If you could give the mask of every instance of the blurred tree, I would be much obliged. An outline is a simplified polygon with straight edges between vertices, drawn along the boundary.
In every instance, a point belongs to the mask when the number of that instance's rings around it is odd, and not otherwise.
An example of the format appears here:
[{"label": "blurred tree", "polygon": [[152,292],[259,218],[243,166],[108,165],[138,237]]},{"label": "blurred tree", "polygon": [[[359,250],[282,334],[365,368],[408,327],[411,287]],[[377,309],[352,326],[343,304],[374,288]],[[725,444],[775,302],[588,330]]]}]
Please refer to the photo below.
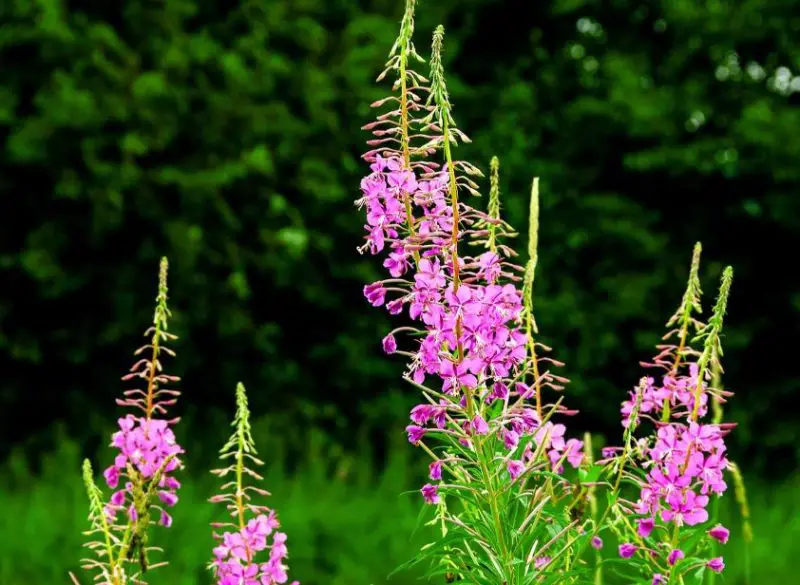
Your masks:
[{"label": "blurred tree", "polygon": [[[372,263],[359,261],[360,221],[352,205],[364,167],[359,161],[370,102],[386,92],[373,84],[396,30],[401,7],[389,0],[242,0],[225,4],[195,0],[112,3],[10,0],[0,5],[0,192],[4,198],[0,214],[0,410],[38,412],[27,432],[35,437],[55,419],[65,419],[81,439],[108,417],[137,333],[147,321],[159,255],[170,256],[179,355],[175,372],[185,374],[183,409],[207,425],[214,405],[227,405],[225,389],[241,378],[253,389],[253,411],[280,411],[308,417],[331,412],[338,426],[357,425],[388,387],[398,387],[399,364],[380,356],[378,342],[387,323],[364,308],[360,286],[378,275]],[[782,407],[793,387],[791,344],[780,342],[799,321],[798,275],[771,259],[796,250],[800,225],[800,139],[798,33],[800,22],[791,0],[551,1],[520,8],[508,0],[422,1],[419,10],[417,47],[424,48],[435,23],[446,25],[455,114],[476,142],[462,154],[478,163],[500,155],[505,207],[511,222],[523,227],[529,181],[534,173],[542,177],[542,247],[537,296],[540,329],[567,363],[583,424],[616,433],[618,403],[638,377],[637,361],[649,357],[662,325],[679,300],[694,240],[705,242],[705,286],[712,292],[723,262],[735,265],[736,277],[726,338],[727,386],[738,393],[730,415],[742,423],[736,435],[740,452],[763,460],[767,452],[799,458],[793,432],[799,417]],[[23,437],[4,424],[2,445]]]}]

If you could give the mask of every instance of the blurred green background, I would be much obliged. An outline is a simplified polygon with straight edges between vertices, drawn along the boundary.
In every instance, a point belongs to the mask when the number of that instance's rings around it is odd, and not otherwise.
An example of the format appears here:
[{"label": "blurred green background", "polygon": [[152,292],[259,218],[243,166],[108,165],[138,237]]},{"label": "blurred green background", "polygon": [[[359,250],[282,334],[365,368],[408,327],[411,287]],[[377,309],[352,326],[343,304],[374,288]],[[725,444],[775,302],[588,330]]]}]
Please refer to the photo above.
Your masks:
[{"label": "blurred green background", "polygon": [[[379,342],[390,320],[364,303],[360,287],[380,275],[379,261],[358,256],[362,219],[355,207],[369,104],[389,91],[374,84],[393,40],[403,6],[400,0],[125,1],[3,0],[0,4],[0,424],[0,584],[66,583],[66,570],[76,570],[86,520],[79,465],[83,455],[104,467],[123,374],[152,314],[158,258],[168,255],[178,357],[168,369],[184,378],[178,438],[190,453],[174,527],[157,538],[171,550],[172,565],[151,575],[151,584],[192,585],[211,582],[204,565],[212,545],[207,525],[214,513],[204,502],[215,488],[207,472],[226,435],[237,380],[248,385],[262,455],[268,460],[267,485],[289,535],[292,575],[310,585],[380,584],[426,537],[416,529],[420,500],[414,493],[425,465],[401,434],[414,391],[399,384],[402,363],[381,355]],[[542,220],[537,288],[538,324],[572,379],[568,403],[582,410],[571,426],[619,440],[618,403],[640,375],[638,362],[649,357],[682,293],[693,243],[702,240],[707,308],[724,264],[733,264],[736,274],[725,332],[725,386],[736,393],[725,414],[739,425],[729,443],[748,480],[755,534],[749,582],[733,497],[722,507],[734,534],[727,553],[727,583],[794,583],[800,528],[795,356],[800,314],[800,188],[800,17],[795,0],[542,0],[419,0],[417,46],[424,55],[435,24],[447,27],[445,60],[458,123],[475,141],[459,154],[487,169],[492,154],[501,158],[501,185],[508,220],[524,228],[530,179],[541,176]],[[408,585],[417,575],[407,571],[389,582]]]}]

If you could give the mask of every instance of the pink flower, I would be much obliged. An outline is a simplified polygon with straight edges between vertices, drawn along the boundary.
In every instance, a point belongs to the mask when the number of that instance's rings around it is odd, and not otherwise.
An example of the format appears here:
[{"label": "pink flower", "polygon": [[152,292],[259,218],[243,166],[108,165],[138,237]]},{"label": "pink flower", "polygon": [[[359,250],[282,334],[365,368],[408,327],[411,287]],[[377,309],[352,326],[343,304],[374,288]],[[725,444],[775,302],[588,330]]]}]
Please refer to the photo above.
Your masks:
[{"label": "pink flower", "polygon": [[520,434],[513,430],[509,430],[504,433],[504,445],[508,450],[512,450],[516,448],[519,442]]},{"label": "pink flower", "polygon": [[489,427],[485,420],[479,415],[476,415],[472,420],[472,426],[473,430],[476,435],[485,435],[489,433]]},{"label": "pink flower", "polygon": [[512,460],[507,461],[507,470],[511,479],[514,480],[518,477],[524,472],[525,466],[523,462],[519,460]]},{"label": "pink flower", "polygon": [[415,444],[419,442],[423,438],[427,431],[424,427],[413,425],[409,425],[406,427],[406,431],[408,434],[408,439],[410,443]]},{"label": "pink flower", "polygon": [[438,493],[438,486],[428,483],[427,483],[420,490],[424,498],[426,503],[431,504],[438,504],[440,501],[440,497]]},{"label": "pink flower", "polygon": [[626,543],[619,545],[619,554],[621,558],[627,559],[632,557],[637,550],[637,546],[633,544],[629,543]]},{"label": "pink flower", "polygon": [[705,565],[710,569],[715,572],[720,573],[724,570],[725,566],[723,559],[723,557],[717,557],[710,560]]},{"label": "pink flower", "polygon": [[682,550],[678,549],[674,549],[668,554],[667,561],[670,566],[674,566],[678,562],[684,558],[685,556]]},{"label": "pink flower", "polygon": [[444,393],[454,393],[460,390],[461,387],[474,388],[477,384],[477,378],[470,371],[470,364],[463,362],[457,364],[448,360],[446,360],[441,363],[439,374],[444,380],[442,391]]},{"label": "pink flower", "polygon": [[644,538],[647,538],[650,534],[655,526],[653,518],[646,518],[639,521],[638,526],[638,534]]},{"label": "pink flower", "polygon": [[393,354],[397,349],[397,344],[395,339],[393,335],[388,335],[382,340],[382,345],[385,353],[389,354]]},{"label": "pink flower", "polygon": [[722,544],[726,544],[729,538],[730,534],[729,530],[722,525],[718,524],[712,528],[708,531],[709,536],[710,536]]},{"label": "pink flower", "polygon": [[430,479],[436,481],[441,480],[442,476],[442,462],[439,460],[432,462],[429,466],[429,475]]}]

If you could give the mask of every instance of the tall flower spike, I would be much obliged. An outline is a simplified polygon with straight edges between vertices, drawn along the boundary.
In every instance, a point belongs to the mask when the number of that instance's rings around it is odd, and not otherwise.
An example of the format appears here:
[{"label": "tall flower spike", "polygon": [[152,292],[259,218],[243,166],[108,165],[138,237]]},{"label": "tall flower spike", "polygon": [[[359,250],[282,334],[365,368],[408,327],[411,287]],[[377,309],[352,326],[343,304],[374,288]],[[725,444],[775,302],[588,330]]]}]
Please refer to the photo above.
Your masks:
[{"label": "tall flower spike", "polygon": [[[499,169],[500,165],[498,157],[494,155],[490,162],[490,188],[489,201],[487,211],[490,219],[496,221],[500,221],[500,199],[499,176]],[[489,234],[487,246],[492,252],[497,252],[496,235],[498,224],[492,223],[488,226]]]},{"label": "tall flower spike", "polygon": [[538,334],[538,328],[536,324],[533,308],[533,289],[535,277],[535,272],[538,261],[538,241],[539,219],[539,190],[538,185],[539,181],[538,177],[533,179],[531,193],[529,212],[529,230],[528,253],[529,258],[525,268],[523,290],[523,295],[525,306],[525,312],[529,327],[529,331]]},{"label": "tall flower spike", "polygon": [[[119,451],[112,465],[105,470],[104,475],[107,485],[113,489],[124,486],[113,493],[104,509],[112,533],[119,533],[116,570],[120,573],[119,579],[125,579],[124,562],[136,563],[142,573],[159,565],[151,565],[147,555],[156,548],[148,546],[149,532],[154,511],[163,526],[170,527],[173,520],[166,509],[177,504],[180,484],[173,474],[182,464],[179,457],[184,451],[177,443],[172,427],[179,419],[166,420],[161,417],[167,413],[167,407],[175,404],[180,392],[166,386],[180,380],[163,372],[163,355],[174,356],[174,352],[165,345],[178,337],[168,332],[168,321],[171,314],[168,304],[168,262],[164,257],[160,263],[157,293],[152,325],[145,333],[150,342],[136,350],[135,356],[147,355],[135,363],[122,381],[138,380],[144,387],[126,390],[116,404],[131,408],[135,411],[118,420],[119,430],[113,435],[111,445]],[[130,573],[126,578],[132,578],[137,573]]]},{"label": "tall flower spike", "polygon": [[494,254],[503,254],[507,256],[516,256],[515,252],[506,246],[499,244],[501,238],[513,238],[518,235],[509,224],[502,219],[501,212],[499,177],[500,162],[497,156],[493,156],[490,162],[490,190],[486,216],[478,218],[474,224],[473,240],[469,244],[483,246]]},{"label": "tall flower spike", "polygon": [[[727,540],[728,530],[721,525],[711,526],[708,508],[711,498],[721,496],[727,489],[724,472],[734,467],[728,459],[725,437],[733,426],[716,420],[708,424],[702,421],[709,409],[709,403],[730,395],[715,384],[710,388],[706,381],[710,376],[709,367],[716,370],[719,380],[721,349],[720,336],[732,279],[732,268],[724,270],[719,296],[709,322],[703,326],[691,314],[699,311],[700,290],[698,274],[700,245],[695,247],[687,289],[678,312],[667,322],[672,329],[667,336],[679,334],[678,345],[659,345],[661,351],[651,365],[666,371],[659,381],[652,377],[642,378],[639,386],[622,408],[625,442],[620,455],[608,460],[610,473],[618,473],[617,486],[623,475],[640,488],[639,500],[632,506],[619,499],[608,508],[624,526],[625,538],[638,544],[624,550],[630,565],[637,566],[645,577],[659,583],[680,583],[695,566],[680,561],[685,558],[697,558]],[[651,437],[631,440],[641,418],[653,422]],[[704,343],[702,353],[694,350],[686,340],[692,326],[700,332],[691,341]],[[719,572],[723,569],[722,558],[707,560],[708,566]],[[650,550],[652,554],[639,556],[635,550]],[[630,522],[630,515],[639,516],[635,523]]]},{"label": "tall flower spike", "polygon": [[108,584],[119,583],[123,575],[119,567],[115,553],[119,540],[112,532],[106,512],[102,492],[95,482],[90,461],[86,459],[83,463],[82,471],[83,479],[89,502],[89,513],[90,529],[84,532],[85,535],[97,539],[88,541],[85,546],[94,552],[98,558],[87,558],[82,560],[82,569],[99,572],[98,577]]},{"label": "tall flower spike", "polygon": [[[275,511],[265,506],[252,503],[251,494],[267,496],[268,492],[260,488],[244,484],[246,475],[260,482],[264,478],[248,467],[248,462],[258,466],[264,465],[256,456],[256,447],[251,433],[249,408],[244,384],[238,383],[236,390],[236,412],[232,424],[234,432],[220,451],[220,460],[233,459],[232,463],[225,468],[212,470],[214,474],[221,478],[233,473],[234,478],[221,486],[222,493],[209,499],[213,503],[224,503],[229,514],[235,521],[212,523],[212,527],[226,529],[222,534],[213,533],[219,545],[212,550],[214,558],[210,564],[219,585],[273,585],[286,582],[288,568],[284,562],[288,556],[285,534],[276,530],[280,527]],[[255,556],[266,550],[267,558],[259,562]]]},{"label": "tall flower spike", "polygon": [[[560,392],[568,381],[553,370],[563,364],[543,355],[550,349],[531,338],[533,320],[524,316],[524,300],[520,290],[525,268],[510,261],[517,253],[497,240],[513,232],[500,218],[496,162],[489,212],[478,211],[460,196],[465,193],[480,195],[473,177],[483,176],[474,165],[454,158],[454,147],[468,139],[455,125],[442,62],[444,29],[438,26],[432,44],[431,89],[420,124],[429,141],[411,154],[430,157],[406,167],[400,151],[372,151],[365,155],[371,171],[361,182],[362,197],[357,203],[366,208],[369,251],[377,255],[387,246],[391,249],[383,264],[390,277],[364,286],[364,295],[372,306],[384,306],[394,316],[407,310],[414,326],[399,327],[383,338],[384,351],[409,357],[405,379],[421,392],[421,403],[411,410],[407,439],[430,455],[429,481],[420,490],[423,500],[438,509],[434,521],[446,536],[424,547],[418,560],[429,557],[439,569],[478,584],[504,582],[515,585],[538,578],[539,571],[582,571],[582,561],[568,551],[577,538],[588,541],[582,510],[574,518],[564,508],[582,488],[560,478],[567,464],[577,469],[584,462],[583,441],[566,438],[565,426],[552,420],[575,413],[543,396],[545,389]],[[459,243],[482,243],[488,249],[473,257]],[[493,245],[486,245],[492,224],[497,227]],[[412,349],[398,350],[400,333]],[[484,551],[478,558],[472,556],[473,545]],[[447,497],[456,497],[456,505],[448,508]],[[546,507],[549,497],[562,504]],[[411,251],[418,254],[418,260],[410,262]],[[486,538],[476,543],[475,534]]]}]

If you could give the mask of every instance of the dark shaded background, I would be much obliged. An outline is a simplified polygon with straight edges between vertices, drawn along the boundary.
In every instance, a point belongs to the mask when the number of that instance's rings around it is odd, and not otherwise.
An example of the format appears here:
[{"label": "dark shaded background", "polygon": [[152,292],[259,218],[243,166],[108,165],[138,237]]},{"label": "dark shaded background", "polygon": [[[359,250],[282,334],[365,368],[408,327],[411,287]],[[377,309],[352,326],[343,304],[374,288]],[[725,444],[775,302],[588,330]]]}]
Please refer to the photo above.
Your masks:
[{"label": "dark shaded background", "polygon": [[[219,421],[237,380],[247,382],[254,411],[276,413],[294,429],[322,426],[347,448],[356,429],[368,423],[376,445],[403,427],[374,423],[403,417],[408,400],[389,397],[389,389],[399,389],[400,364],[379,354],[379,341],[389,322],[364,302],[359,289],[378,275],[379,263],[357,255],[362,219],[352,204],[365,168],[360,159],[370,102],[389,91],[373,84],[394,37],[401,9],[399,1],[316,0],[215,2],[133,0],[125,3],[9,0],[0,6],[0,316],[0,457],[21,445],[34,456],[53,447],[57,420],[88,450],[104,441],[123,373],[150,317],[159,256],[171,259],[171,297],[179,357],[169,369],[183,377],[185,433],[201,445],[205,430]],[[619,401],[640,376],[637,363],[651,355],[664,323],[681,297],[693,242],[704,242],[703,283],[709,308],[722,267],[732,263],[736,273],[725,337],[726,386],[738,394],[727,412],[740,425],[732,439],[734,454],[750,468],[771,476],[785,477],[798,465],[797,411],[787,407],[797,387],[794,359],[800,301],[797,267],[800,165],[800,15],[793,0],[697,1],[560,0],[523,3],[494,0],[420,0],[417,46],[426,55],[430,32],[439,21],[447,26],[446,59],[457,120],[476,142],[461,153],[484,168],[494,153],[501,158],[501,184],[509,221],[524,227],[529,180],[541,176],[542,218],[537,299],[540,330],[566,364],[572,383],[569,403],[582,410],[577,426],[617,434]]]}]

